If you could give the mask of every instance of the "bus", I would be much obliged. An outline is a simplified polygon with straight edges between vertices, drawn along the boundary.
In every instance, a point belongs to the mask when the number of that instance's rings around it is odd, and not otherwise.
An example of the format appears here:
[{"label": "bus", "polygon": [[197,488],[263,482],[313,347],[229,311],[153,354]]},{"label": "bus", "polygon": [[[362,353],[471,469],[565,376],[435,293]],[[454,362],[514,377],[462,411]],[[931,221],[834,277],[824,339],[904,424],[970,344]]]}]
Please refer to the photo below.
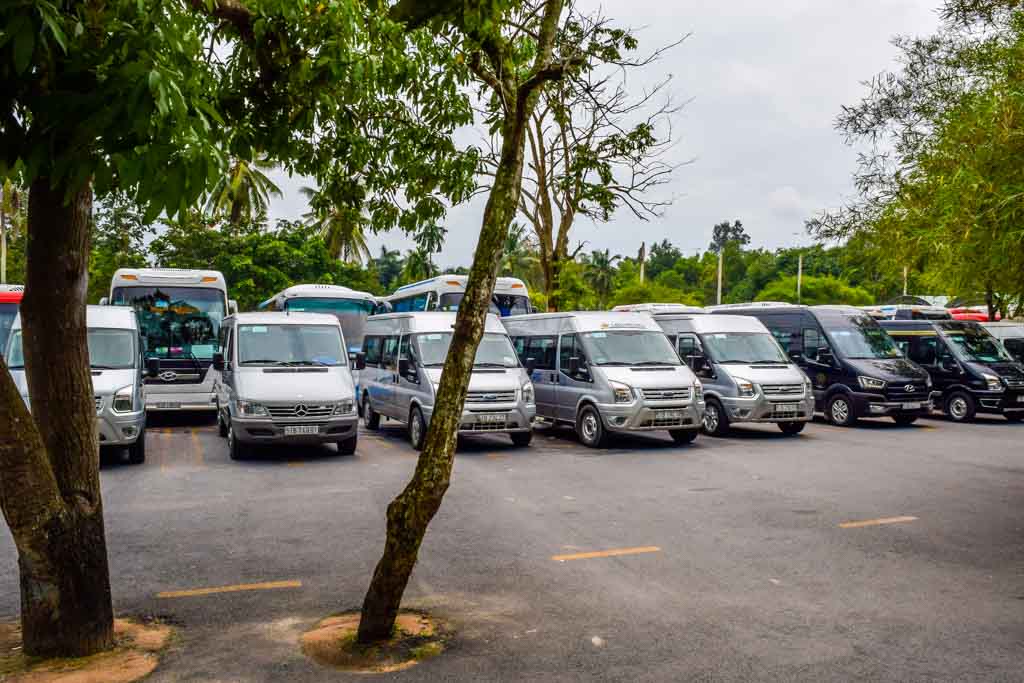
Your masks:
[{"label": "bus", "polygon": [[5,348],[7,340],[12,326],[16,317],[23,297],[24,289],[24,285],[11,285],[5,284],[0,286],[0,355]]},{"label": "bus", "polygon": [[343,286],[327,284],[300,284],[287,288],[258,305],[258,309],[269,311],[296,311],[334,314],[339,320],[350,357],[362,350],[366,318],[374,313],[377,303],[376,297],[370,293],[351,289]]},{"label": "bus", "polygon": [[156,374],[146,379],[146,411],[215,410],[213,355],[219,350],[221,323],[238,306],[228,300],[225,279],[220,272],[210,270],[123,268],[117,270],[113,276],[109,299],[100,302],[112,305],[132,306],[137,314],[147,365]]},{"label": "bus", "polygon": [[[383,299],[392,312],[440,311],[450,312],[457,311],[464,295],[468,276],[447,274],[399,287],[392,296]],[[533,312],[526,285],[521,279],[509,277],[498,277],[495,285],[490,312],[502,316],[520,315]]]}]

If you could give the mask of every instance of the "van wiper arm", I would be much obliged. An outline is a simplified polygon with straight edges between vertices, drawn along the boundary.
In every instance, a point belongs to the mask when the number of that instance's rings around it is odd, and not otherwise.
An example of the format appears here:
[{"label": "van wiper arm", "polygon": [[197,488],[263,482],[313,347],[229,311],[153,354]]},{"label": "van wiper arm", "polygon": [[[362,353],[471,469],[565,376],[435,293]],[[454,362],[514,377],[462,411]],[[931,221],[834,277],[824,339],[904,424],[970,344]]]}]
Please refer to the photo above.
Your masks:
[{"label": "van wiper arm", "polygon": [[265,364],[280,365],[287,366],[292,364],[288,361],[285,361],[273,359],[249,359],[241,362],[240,361],[240,365],[255,364]]},{"label": "van wiper arm", "polygon": [[502,363],[488,362],[478,362],[474,363],[474,367],[486,367],[501,368],[505,368],[512,367],[506,365]]}]

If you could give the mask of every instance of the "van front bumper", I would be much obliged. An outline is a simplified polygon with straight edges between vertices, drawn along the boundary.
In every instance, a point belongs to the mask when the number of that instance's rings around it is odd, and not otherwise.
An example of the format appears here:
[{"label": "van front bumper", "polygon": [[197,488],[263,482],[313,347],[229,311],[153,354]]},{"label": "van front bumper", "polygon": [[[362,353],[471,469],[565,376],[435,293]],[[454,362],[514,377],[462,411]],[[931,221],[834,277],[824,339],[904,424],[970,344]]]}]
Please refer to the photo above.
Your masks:
[{"label": "van front bumper", "polygon": [[116,413],[109,408],[109,401],[113,398],[108,396],[103,399],[107,407],[97,415],[97,428],[100,446],[127,446],[135,443],[145,429],[146,419],[146,411],[141,411],[126,413]]},{"label": "van front bumper", "polygon": [[[536,416],[536,404],[508,403],[483,406],[478,403],[473,405],[472,409],[464,408],[460,421],[459,434],[500,433],[531,432]],[[425,421],[429,424],[432,414],[432,407],[421,406]]]},{"label": "van front bumper", "polygon": [[756,396],[747,398],[737,397],[719,397],[728,417],[730,423],[760,423],[805,422],[813,419],[815,403],[813,395],[787,397],[781,396],[769,397],[759,392]]},{"label": "van front bumper", "polygon": [[1024,410],[1024,391],[1012,389],[999,392],[990,392],[984,391],[972,392],[977,403],[977,413],[1002,414],[1009,412],[1016,413]]},{"label": "van front bumper", "polygon": [[699,429],[703,422],[705,404],[703,401],[683,403],[650,403],[639,400],[629,404],[598,404],[597,408],[608,431],[622,432],[645,431],[659,431],[681,429]]},{"label": "van front bumper", "polygon": [[926,416],[930,414],[932,407],[931,397],[917,397],[903,401],[893,401],[881,394],[853,392],[852,395],[855,413],[859,417],[878,417],[904,415],[909,416]]},{"label": "van front bumper", "polygon": [[[297,421],[293,422],[277,422],[268,418],[244,418],[233,416],[231,420],[234,433],[239,442],[249,444],[302,445],[313,445],[346,441],[357,435],[358,414],[353,413],[348,415],[333,417],[326,421],[313,423]],[[285,434],[285,426],[317,427],[316,433],[302,434]]]}]

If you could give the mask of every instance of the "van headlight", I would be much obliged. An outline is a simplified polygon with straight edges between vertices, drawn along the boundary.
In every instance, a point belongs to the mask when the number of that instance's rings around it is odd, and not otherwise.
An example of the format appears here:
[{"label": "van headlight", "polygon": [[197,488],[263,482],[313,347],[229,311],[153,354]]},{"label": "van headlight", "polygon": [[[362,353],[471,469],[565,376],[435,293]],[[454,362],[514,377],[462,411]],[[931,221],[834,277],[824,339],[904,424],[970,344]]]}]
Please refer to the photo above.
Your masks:
[{"label": "van headlight", "polygon": [[926,389],[931,389],[933,385],[933,382],[931,377],[930,374],[926,372]]},{"label": "van headlight", "polygon": [[632,403],[635,399],[633,389],[629,386],[625,384],[613,381],[608,381],[614,392],[614,399],[615,403]]},{"label": "van headlight", "polygon": [[239,416],[244,417],[264,417],[268,416],[268,412],[265,406],[259,403],[243,400],[237,400],[237,407]]},{"label": "van headlight", "polygon": [[810,395],[813,391],[813,385],[811,381],[808,377],[805,377],[804,382],[805,395]]},{"label": "van headlight", "polygon": [[1000,378],[995,375],[983,373],[983,377],[986,382],[989,391],[1001,391],[1004,389]]},{"label": "van headlight", "polygon": [[134,408],[134,385],[129,385],[117,390],[114,395],[111,406],[114,413],[126,413],[131,412]]},{"label": "van headlight", "polygon": [[333,416],[342,416],[352,414],[354,411],[355,405],[353,400],[345,400],[337,403],[333,412]]},{"label": "van headlight", "polygon": [[754,385],[752,382],[743,379],[737,378],[736,383],[738,391],[738,396],[742,398],[747,398],[754,397],[756,393]]},{"label": "van headlight", "polygon": [[703,385],[699,380],[695,380],[694,385],[694,398],[696,402],[701,402],[704,400]]},{"label": "van headlight", "polygon": [[531,381],[526,381],[521,388],[522,396],[524,403],[531,405],[535,403],[535,392]]},{"label": "van headlight", "polygon": [[886,385],[885,381],[871,377],[865,376],[858,376],[858,382],[861,387],[866,390],[884,390]]}]

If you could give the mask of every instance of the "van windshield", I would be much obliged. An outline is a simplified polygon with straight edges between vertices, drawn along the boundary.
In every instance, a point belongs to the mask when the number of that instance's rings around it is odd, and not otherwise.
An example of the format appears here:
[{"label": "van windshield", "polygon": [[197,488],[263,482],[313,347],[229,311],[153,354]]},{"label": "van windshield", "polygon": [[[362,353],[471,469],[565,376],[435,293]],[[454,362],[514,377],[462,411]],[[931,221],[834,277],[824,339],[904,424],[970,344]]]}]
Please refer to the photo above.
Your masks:
[{"label": "van windshield", "polygon": [[[136,367],[136,349],[135,344],[136,336],[133,331],[121,329],[89,328],[87,339],[91,369],[130,369]],[[15,331],[11,337],[7,361],[10,368],[24,368],[24,353],[22,341],[22,333],[20,329]]]},{"label": "van windshield", "polygon": [[[474,367],[489,367],[512,368],[519,366],[518,358],[507,335],[497,333],[485,333],[482,338],[475,357]],[[425,367],[443,367],[452,338],[452,332],[438,332],[436,333],[421,333],[413,335],[413,346],[418,360]]]},{"label": "van windshield", "polygon": [[329,325],[277,324],[258,325],[239,324],[237,338],[239,365],[305,365],[336,366],[349,356],[342,348],[341,336],[337,327]]},{"label": "van windshield", "polygon": [[970,326],[951,329],[947,326],[943,326],[944,337],[950,342],[958,356],[962,359],[984,363],[1009,362],[1013,360],[998,341],[984,330]]},{"label": "van windshield", "polygon": [[608,330],[580,334],[583,346],[589,360],[592,364],[600,366],[681,365],[681,361],[663,332],[644,330]]},{"label": "van windshield", "polygon": [[705,349],[710,359],[714,362],[722,364],[789,364],[789,360],[771,334],[755,332],[749,333],[733,332],[702,334]]},{"label": "van windshield", "polygon": [[226,312],[225,293],[221,289],[183,286],[134,286],[114,288],[111,303],[115,305],[132,305],[136,310],[142,334],[146,340],[146,356],[163,358],[188,357],[207,361],[211,360],[216,349],[220,326]]},{"label": "van windshield", "polygon": [[0,303],[0,351],[4,350],[13,323],[18,311],[19,305],[14,303]]},{"label": "van windshield", "polygon": [[845,317],[841,319],[823,319],[822,323],[826,333],[840,355],[849,359],[889,359],[902,358],[903,354],[892,339],[878,324],[874,319],[868,316]]}]

